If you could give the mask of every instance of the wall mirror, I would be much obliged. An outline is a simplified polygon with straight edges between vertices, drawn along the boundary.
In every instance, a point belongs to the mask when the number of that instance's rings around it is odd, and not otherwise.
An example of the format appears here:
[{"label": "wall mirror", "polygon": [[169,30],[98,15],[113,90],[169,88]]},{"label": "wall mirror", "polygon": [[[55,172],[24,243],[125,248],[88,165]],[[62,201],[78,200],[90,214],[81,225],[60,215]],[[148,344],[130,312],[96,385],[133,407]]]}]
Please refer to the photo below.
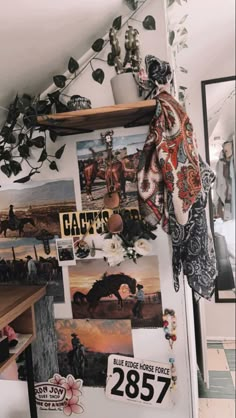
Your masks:
[{"label": "wall mirror", "polygon": [[218,273],[216,284],[216,291],[215,298],[216,302],[235,302],[236,295],[235,274],[235,185],[235,89],[235,84],[236,76],[231,76],[227,77],[202,81],[201,85],[202,89],[203,110],[206,151],[206,157],[208,162],[215,173],[216,179],[211,191],[210,202],[211,225],[214,238],[217,261]]}]

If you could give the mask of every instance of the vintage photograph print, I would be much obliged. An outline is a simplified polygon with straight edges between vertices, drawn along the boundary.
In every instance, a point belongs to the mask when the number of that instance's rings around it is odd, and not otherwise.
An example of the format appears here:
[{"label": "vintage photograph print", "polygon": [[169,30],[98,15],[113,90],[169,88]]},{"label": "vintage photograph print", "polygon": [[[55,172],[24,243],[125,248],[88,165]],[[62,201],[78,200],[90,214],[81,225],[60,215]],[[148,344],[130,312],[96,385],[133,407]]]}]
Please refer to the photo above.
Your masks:
[{"label": "vintage photograph print", "polygon": [[51,239],[48,246],[49,254],[45,254],[45,249],[43,244],[35,238],[26,238],[10,239],[6,238],[4,239],[0,239],[0,285],[47,285],[47,296],[54,296],[54,303],[64,303],[64,291],[62,269],[58,264],[55,241]]},{"label": "vintage photograph print", "polygon": [[155,256],[146,256],[138,259],[136,264],[131,260],[124,261],[120,266],[114,267],[110,267],[103,259],[85,260],[77,262],[76,266],[69,267],[70,288],[72,304],[73,318],[80,319],[84,318],[107,319],[130,319],[133,328],[154,328],[162,326],[162,308],[158,258]]},{"label": "vintage photograph print", "polygon": [[34,237],[41,241],[44,239],[52,239],[53,237],[60,236],[59,212],[68,212],[76,210],[74,183],[72,179],[57,180],[36,182],[30,182],[26,184],[13,184],[0,189],[0,237],[10,238],[21,237]]},{"label": "vintage photograph print", "polygon": [[77,151],[82,203],[82,210],[97,210],[102,208],[104,195],[112,188],[120,192],[121,198],[121,207],[137,207],[137,169],[141,152],[147,135],[143,133],[137,134],[123,135],[119,135],[114,132],[112,142],[111,156],[109,157],[106,144],[101,140],[100,133],[93,141],[89,140],[81,141],[77,143]]},{"label": "vintage photograph print", "polygon": [[126,320],[122,321],[116,320],[62,320],[55,320],[55,326],[58,343],[58,353],[59,373],[63,376],[71,374],[76,378],[82,378],[84,386],[101,387],[105,387],[106,381],[108,355],[120,353],[118,354],[129,356],[133,356],[133,350],[131,328],[130,321]]}]

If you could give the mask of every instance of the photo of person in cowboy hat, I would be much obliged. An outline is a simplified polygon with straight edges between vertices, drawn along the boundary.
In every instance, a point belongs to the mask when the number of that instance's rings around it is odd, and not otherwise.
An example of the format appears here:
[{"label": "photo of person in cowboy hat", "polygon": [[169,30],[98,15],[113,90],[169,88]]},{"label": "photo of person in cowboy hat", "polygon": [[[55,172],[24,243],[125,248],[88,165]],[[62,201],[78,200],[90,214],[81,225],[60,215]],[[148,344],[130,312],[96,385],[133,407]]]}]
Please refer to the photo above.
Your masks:
[{"label": "photo of person in cowboy hat", "polygon": [[138,289],[135,297],[137,300],[132,310],[133,313],[135,318],[143,318],[142,313],[143,306],[145,298],[144,292],[143,289],[143,285],[139,284],[137,284],[136,288]]}]

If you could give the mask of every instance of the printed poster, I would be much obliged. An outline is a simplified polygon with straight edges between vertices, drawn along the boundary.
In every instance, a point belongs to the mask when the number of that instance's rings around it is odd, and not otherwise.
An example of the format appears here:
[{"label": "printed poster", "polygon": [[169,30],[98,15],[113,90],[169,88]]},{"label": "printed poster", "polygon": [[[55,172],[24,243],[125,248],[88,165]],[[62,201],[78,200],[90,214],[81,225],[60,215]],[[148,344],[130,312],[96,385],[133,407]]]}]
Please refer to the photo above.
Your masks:
[{"label": "printed poster", "polygon": [[0,239],[0,285],[46,285],[47,296],[53,296],[54,300],[54,303],[64,303],[64,291],[62,269],[58,263],[55,240],[50,240],[49,248],[51,253],[45,254],[44,246],[40,241],[35,238],[26,238],[22,237],[17,239],[8,238]]},{"label": "printed poster", "polygon": [[[77,144],[77,152],[81,192],[82,210],[100,210],[103,206],[103,196],[107,193],[106,174],[106,162],[107,156],[106,145],[102,143],[101,139],[98,135],[98,139],[79,141]],[[117,136],[114,132],[113,139],[113,157],[116,162],[115,172],[113,176],[117,185],[121,185],[121,207],[137,207],[137,169],[141,152],[146,138],[146,134],[137,134],[123,135]]]},{"label": "printed poster", "polygon": [[59,212],[68,212],[76,210],[74,183],[70,178],[64,180],[56,180],[36,182],[31,182],[24,184],[12,184],[1,188],[0,193],[0,236],[3,238],[20,238],[18,237],[30,238],[34,237],[42,241],[42,239],[45,235],[52,238],[60,236]]},{"label": "printed poster", "polygon": [[131,328],[130,320],[118,321],[120,320],[99,320],[81,319],[65,320],[61,319],[55,321],[55,326],[58,342],[58,355],[59,371],[60,375],[66,377],[69,373],[76,379],[83,379],[83,386],[101,387],[105,387],[107,370],[107,362],[110,354],[117,354],[129,356],[133,356],[133,350]]},{"label": "printed poster", "polygon": [[[85,260],[77,262],[76,266],[69,267],[70,292],[72,304],[73,318],[78,319],[88,318],[103,319],[129,319],[132,323],[132,327],[140,328],[154,328],[162,326],[162,308],[160,282],[158,258],[155,256],[146,256],[138,259],[136,264],[131,260],[123,261],[120,266],[110,267],[103,259]],[[143,296],[143,301],[137,305],[139,287]]]}]

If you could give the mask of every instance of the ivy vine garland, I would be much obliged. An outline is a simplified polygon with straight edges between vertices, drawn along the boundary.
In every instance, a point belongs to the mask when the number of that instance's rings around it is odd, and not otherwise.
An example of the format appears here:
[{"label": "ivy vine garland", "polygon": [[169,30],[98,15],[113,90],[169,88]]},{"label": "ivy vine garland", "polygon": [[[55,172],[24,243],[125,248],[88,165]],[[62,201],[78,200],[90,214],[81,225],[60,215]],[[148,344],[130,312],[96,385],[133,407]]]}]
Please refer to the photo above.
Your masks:
[{"label": "ivy vine garland", "polygon": [[[66,145],[61,146],[53,155],[49,154],[47,149],[46,132],[49,128],[37,126],[37,118],[38,116],[64,112],[70,110],[66,104],[61,101],[62,96],[70,97],[63,93],[64,89],[75,79],[90,65],[92,69],[92,78],[101,85],[105,77],[104,71],[100,68],[94,69],[92,65],[92,61],[98,59],[97,56],[105,47],[110,41],[99,38],[92,44],[92,48],[95,54],[79,72],[79,63],[71,56],[68,63],[68,70],[72,77],[67,77],[61,74],[53,76],[53,81],[57,89],[52,93],[48,94],[46,100],[41,100],[40,96],[32,97],[26,93],[21,96],[16,95],[14,100],[9,107],[6,120],[0,131],[0,175],[3,174],[7,177],[18,176],[22,170],[22,165],[30,167],[26,175],[14,181],[14,183],[24,183],[29,181],[36,173],[40,173],[42,166],[47,162],[50,169],[58,171],[57,161],[62,157]],[[132,11],[127,20],[131,20],[137,11],[145,4],[147,0],[126,0],[127,5]],[[156,30],[156,23],[153,16],[147,15],[141,23],[146,30]],[[113,20],[112,27],[118,32],[128,21],[122,24],[122,16],[119,16]],[[111,51],[107,57],[106,63],[110,66],[114,66],[114,57]],[[57,138],[57,134],[55,130],[49,129],[49,136],[54,143]],[[34,159],[32,153],[34,149],[40,149],[41,152],[37,160]],[[80,96],[72,96],[75,98],[80,98]]]}]

